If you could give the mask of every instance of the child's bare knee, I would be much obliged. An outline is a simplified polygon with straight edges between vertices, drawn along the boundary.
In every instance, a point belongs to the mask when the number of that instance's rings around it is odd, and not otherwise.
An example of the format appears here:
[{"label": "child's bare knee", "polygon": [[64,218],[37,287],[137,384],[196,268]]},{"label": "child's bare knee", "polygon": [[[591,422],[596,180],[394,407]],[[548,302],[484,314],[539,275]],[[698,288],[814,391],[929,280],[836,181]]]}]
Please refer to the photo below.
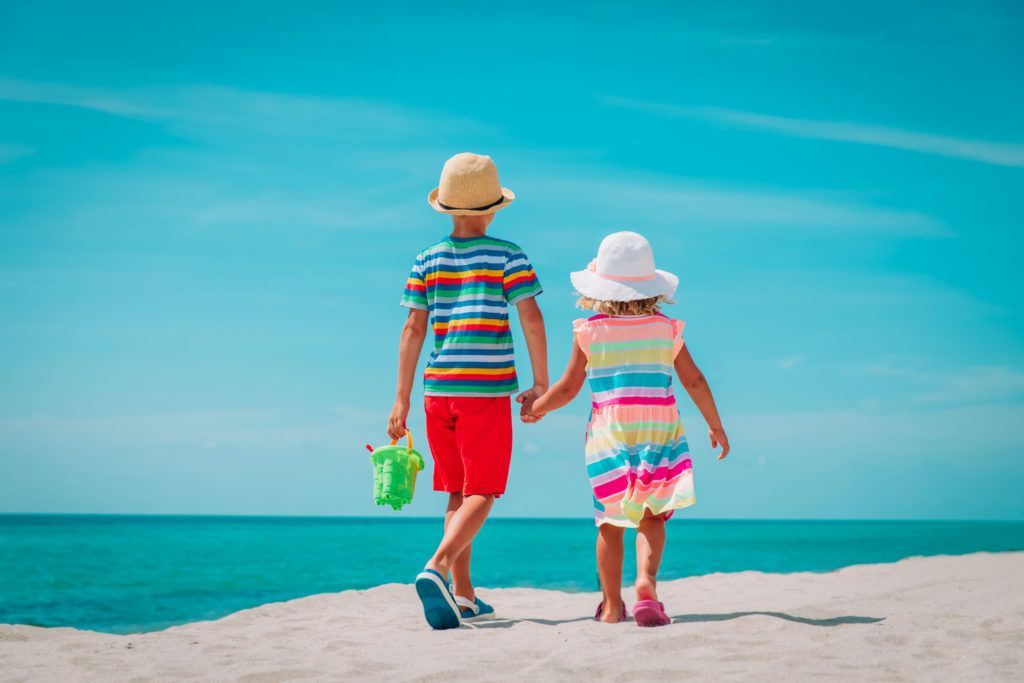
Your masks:
[{"label": "child's bare knee", "polygon": [[620,537],[624,536],[625,529],[612,524],[603,524],[599,526],[599,534],[606,538]]},{"label": "child's bare knee", "polygon": [[471,499],[479,501],[489,502],[493,502],[495,500],[496,496],[492,494],[466,494],[463,498],[467,500]]}]

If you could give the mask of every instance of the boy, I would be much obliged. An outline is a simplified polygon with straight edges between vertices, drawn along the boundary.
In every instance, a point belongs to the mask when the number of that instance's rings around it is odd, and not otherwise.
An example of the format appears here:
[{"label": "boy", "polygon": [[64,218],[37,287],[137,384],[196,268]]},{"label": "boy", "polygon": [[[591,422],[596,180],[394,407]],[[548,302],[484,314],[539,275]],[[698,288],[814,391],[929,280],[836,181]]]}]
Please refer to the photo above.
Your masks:
[{"label": "boy", "polygon": [[416,365],[431,317],[434,331],[434,347],[424,374],[427,437],[434,462],[434,489],[449,493],[443,539],[415,582],[428,624],[435,629],[457,628],[463,620],[494,618],[494,609],[476,597],[470,577],[471,543],[485,521],[495,498],[505,492],[512,448],[512,421],[510,397],[518,391],[507,307],[515,304],[526,339],[533,373],[533,386],[515,399],[520,403],[544,394],[548,386],[547,353],[543,317],[534,297],[542,291],[528,258],[515,244],[485,234],[496,212],[514,202],[514,192],[500,186],[494,163],[489,157],[462,152],[445,162],[439,186],[427,198],[434,210],[452,215],[452,234],[419,253],[405,287],[402,304],[410,309],[401,337],[396,398],[386,429],[395,440],[404,435]]}]

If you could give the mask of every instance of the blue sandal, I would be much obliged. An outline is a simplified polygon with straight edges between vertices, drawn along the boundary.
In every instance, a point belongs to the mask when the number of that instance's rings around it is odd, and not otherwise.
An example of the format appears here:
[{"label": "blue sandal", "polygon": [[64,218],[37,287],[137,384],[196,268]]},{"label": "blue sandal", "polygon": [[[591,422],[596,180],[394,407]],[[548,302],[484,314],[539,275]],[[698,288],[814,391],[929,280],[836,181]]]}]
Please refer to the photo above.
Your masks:
[{"label": "blue sandal", "polygon": [[493,607],[477,597],[472,601],[467,598],[460,596],[455,596],[455,600],[461,612],[461,619],[465,622],[471,622],[491,619],[495,618],[495,612]]},{"label": "blue sandal", "polygon": [[425,569],[417,575],[415,583],[416,592],[423,606],[424,615],[428,624],[435,630],[441,630],[457,628],[461,625],[461,613],[448,583],[440,573],[431,569]]}]

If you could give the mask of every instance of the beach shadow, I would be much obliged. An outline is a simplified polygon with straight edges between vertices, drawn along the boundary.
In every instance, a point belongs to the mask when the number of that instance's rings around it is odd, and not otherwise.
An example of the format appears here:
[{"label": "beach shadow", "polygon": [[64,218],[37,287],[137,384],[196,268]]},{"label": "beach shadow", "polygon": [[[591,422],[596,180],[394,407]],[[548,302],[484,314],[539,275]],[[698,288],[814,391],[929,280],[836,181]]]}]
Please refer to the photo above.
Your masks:
[{"label": "beach shadow", "polygon": [[593,617],[579,617],[577,618],[561,620],[539,619],[503,619],[497,618],[492,621],[472,623],[467,623],[463,625],[473,628],[509,628],[520,623],[533,623],[548,626],[554,626],[577,622],[593,621]]},{"label": "beach shadow", "polygon": [[[739,612],[712,614],[692,614],[671,616],[672,624],[726,621],[749,616],[767,616],[801,624],[823,627],[862,624],[873,624],[883,622],[886,617],[875,617],[851,615],[828,618],[814,618],[797,616],[781,612],[769,611],[747,611]],[[496,619],[494,621],[465,624],[472,628],[509,628],[519,623],[532,623],[548,626],[554,626],[577,622],[593,621],[593,617],[580,617],[566,620],[534,619]]]},{"label": "beach shadow", "polygon": [[746,611],[740,612],[713,614],[697,614],[677,615],[672,617],[672,623],[695,623],[725,621],[750,616],[767,616],[802,624],[815,626],[830,627],[857,624],[872,624],[884,621],[885,617],[854,616],[854,615],[819,619],[797,616],[781,612],[769,611]]}]

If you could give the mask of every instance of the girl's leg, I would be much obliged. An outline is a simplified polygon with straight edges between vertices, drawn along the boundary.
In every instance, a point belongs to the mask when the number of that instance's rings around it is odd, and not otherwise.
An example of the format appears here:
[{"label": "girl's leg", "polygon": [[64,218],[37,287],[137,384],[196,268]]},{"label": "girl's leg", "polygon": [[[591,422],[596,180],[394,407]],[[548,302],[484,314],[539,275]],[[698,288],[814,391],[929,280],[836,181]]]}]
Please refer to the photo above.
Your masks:
[{"label": "girl's leg", "polygon": [[[470,576],[470,564],[472,543],[453,561],[451,568],[451,578],[455,594],[472,600],[476,597]],[[452,518],[463,502],[463,496],[459,493],[450,493],[445,519],[444,527],[447,531]]]},{"label": "girl's leg", "polygon": [[624,550],[623,545],[624,529],[610,524],[604,524],[599,527],[596,550],[598,569],[603,596],[603,609],[600,621],[608,623],[617,623],[624,608],[621,593],[623,560]]},{"label": "girl's leg", "polygon": [[658,572],[662,558],[666,539],[665,520],[662,515],[653,515],[647,510],[638,527],[636,543],[637,572],[636,585],[637,600],[642,600],[646,599],[657,600],[656,584]]}]

